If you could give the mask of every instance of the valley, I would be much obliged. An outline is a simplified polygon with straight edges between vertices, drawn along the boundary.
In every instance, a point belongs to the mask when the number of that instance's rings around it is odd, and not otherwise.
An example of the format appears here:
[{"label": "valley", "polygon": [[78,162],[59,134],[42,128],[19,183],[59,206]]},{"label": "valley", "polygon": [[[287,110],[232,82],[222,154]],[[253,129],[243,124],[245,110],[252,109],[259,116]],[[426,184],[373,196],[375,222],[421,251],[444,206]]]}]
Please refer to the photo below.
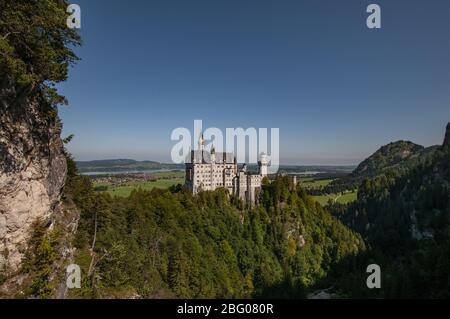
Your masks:
[{"label": "valley", "polygon": [[333,179],[327,178],[324,179],[311,177],[299,177],[300,186],[305,188],[307,192],[317,195],[312,195],[313,199],[323,206],[333,203],[347,204],[356,200],[357,198],[357,190],[345,190],[341,192],[337,193],[330,193],[316,194],[319,192],[325,187],[337,179]]},{"label": "valley", "polygon": [[[88,176],[92,179],[94,191],[101,192],[105,192],[113,196],[128,197],[133,190],[151,190],[154,188],[166,189],[179,184],[184,185],[184,179],[185,175],[184,171],[174,170],[161,171],[156,169],[148,171],[126,173],[118,171],[114,171],[105,173],[97,172],[92,172],[81,165],[84,171],[83,174]],[[308,171],[302,166],[298,166],[296,171],[291,171],[289,175],[292,176],[297,175],[301,187],[303,187],[308,191],[317,191],[325,187],[338,178],[314,177],[315,176],[325,174],[324,172],[316,172]],[[338,193],[326,193],[319,195],[312,195],[312,198],[324,206],[328,205],[330,201],[334,203],[346,204],[357,199],[357,190],[345,190]],[[339,176],[344,176],[340,167],[321,167],[328,171],[328,175],[339,172]],[[98,169],[98,167],[93,167],[90,169]],[[269,177],[273,180],[275,176]]]},{"label": "valley", "polygon": [[94,192],[104,192],[108,193],[112,196],[128,197],[133,190],[145,190],[149,191],[155,188],[166,189],[172,186],[175,186],[179,184],[184,184],[184,171],[164,171],[166,172],[156,171],[157,172],[147,173],[122,174],[118,173],[114,174],[92,175],[89,175],[92,180]]}]

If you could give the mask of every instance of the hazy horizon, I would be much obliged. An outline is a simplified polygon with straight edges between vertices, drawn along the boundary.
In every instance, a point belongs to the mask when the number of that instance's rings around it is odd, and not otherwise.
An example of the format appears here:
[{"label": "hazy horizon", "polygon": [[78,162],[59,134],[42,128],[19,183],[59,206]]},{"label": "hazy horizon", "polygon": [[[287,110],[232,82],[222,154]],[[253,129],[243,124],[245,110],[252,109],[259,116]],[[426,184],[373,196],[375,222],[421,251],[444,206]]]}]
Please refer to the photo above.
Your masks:
[{"label": "hazy horizon", "polygon": [[[153,162],[157,162],[163,164],[173,164],[170,160],[168,161],[159,161],[152,159],[137,159],[129,157],[118,157],[112,158],[104,157],[106,158],[84,159],[80,159],[74,158],[78,162],[87,162],[98,161],[119,160],[132,160],[140,162],[150,161]],[[285,163],[281,162],[279,166],[324,166],[324,167],[328,166],[332,167],[333,166],[337,166],[346,167],[357,166],[360,162],[353,164],[325,164],[303,163]]]}]

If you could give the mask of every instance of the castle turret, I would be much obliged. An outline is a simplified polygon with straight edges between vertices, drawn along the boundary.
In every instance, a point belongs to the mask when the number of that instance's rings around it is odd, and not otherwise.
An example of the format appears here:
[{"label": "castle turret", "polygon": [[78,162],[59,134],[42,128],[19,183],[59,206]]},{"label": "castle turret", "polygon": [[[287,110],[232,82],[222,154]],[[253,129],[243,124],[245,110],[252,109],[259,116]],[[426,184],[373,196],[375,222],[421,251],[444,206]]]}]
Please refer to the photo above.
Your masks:
[{"label": "castle turret", "polygon": [[201,154],[201,157],[200,162],[203,163],[204,161],[204,147],[205,143],[204,138],[202,133],[201,135],[198,142],[198,148]]},{"label": "castle turret", "polygon": [[216,161],[216,154],[214,144],[211,149],[210,155],[211,163],[215,163]]},{"label": "castle turret", "polygon": [[263,178],[267,176],[268,168],[268,164],[267,157],[265,153],[261,153],[260,161],[258,162],[259,168],[259,173]]},{"label": "castle turret", "polygon": [[203,134],[201,134],[198,142],[198,149],[202,151],[204,150],[204,145],[205,143]]}]

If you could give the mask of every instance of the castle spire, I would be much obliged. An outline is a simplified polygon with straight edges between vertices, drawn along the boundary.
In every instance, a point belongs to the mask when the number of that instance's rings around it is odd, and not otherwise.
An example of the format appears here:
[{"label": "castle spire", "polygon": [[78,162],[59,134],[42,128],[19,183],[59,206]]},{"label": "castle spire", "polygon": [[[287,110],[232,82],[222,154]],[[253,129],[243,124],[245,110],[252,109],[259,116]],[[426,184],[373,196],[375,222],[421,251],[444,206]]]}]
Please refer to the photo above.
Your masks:
[{"label": "castle spire", "polygon": [[203,151],[205,142],[204,139],[203,132],[200,136],[198,143],[199,148],[202,152]]},{"label": "castle spire", "polygon": [[214,164],[216,161],[216,157],[214,144],[212,144],[211,150],[210,154],[211,164]]},{"label": "castle spire", "polygon": [[204,161],[204,148],[205,142],[203,134],[203,132],[200,136],[198,143],[198,148],[200,152],[201,156],[200,162],[203,163]]}]

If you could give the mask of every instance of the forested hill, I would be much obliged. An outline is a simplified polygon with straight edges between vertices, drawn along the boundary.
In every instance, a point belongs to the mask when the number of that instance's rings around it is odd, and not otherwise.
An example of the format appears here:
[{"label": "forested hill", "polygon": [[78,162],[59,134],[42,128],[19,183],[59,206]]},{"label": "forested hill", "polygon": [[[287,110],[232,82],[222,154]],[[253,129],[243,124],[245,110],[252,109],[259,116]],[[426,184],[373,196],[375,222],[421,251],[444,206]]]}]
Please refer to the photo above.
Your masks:
[{"label": "forested hill", "polygon": [[380,297],[450,298],[450,145],[444,141],[444,145],[430,152],[406,172],[401,170],[390,170],[373,178],[364,180],[360,186],[357,201],[347,206],[337,204],[330,207],[341,220],[355,230],[361,233],[370,247],[372,254],[384,270],[384,288],[380,293]]},{"label": "forested hill", "polygon": [[384,171],[392,168],[399,167],[399,168],[403,165],[407,165],[408,161],[413,160],[419,156],[420,156],[424,149],[424,147],[408,141],[397,141],[383,146],[368,158],[359,164],[357,168],[352,172],[351,177],[362,179],[368,177],[373,177],[379,175]]},{"label": "forested hill", "polygon": [[324,193],[333,193],[357,188],[364,179],[371,178],[384,174],[389,171],[404,172],[424,161],[434,153],[440,146],[432,146],[427,148],[408,141],[397,141],[383,146],[369,157],[360,163],[354,171],[350,174],[341,178],[337,179],[324,188]]},{"label": "forested hill", "polygon": [[[88,178],[76,175],[72,169],[65,191],[67,197],[73,198],[81,212],[81,216],[75,245],[78,252],[75,262],[82,267],[83,277],[82,289],[74,291],[72,297],[94,297],[98,298],[125,297],[157,298],[164,297],[196,298],[284,297],[305,297],[307,292],[319,284],[335,284],[327,277],[342,260],[353,257],[365,249],[362,238],[333,217],[299,188],[295,189],[290,177],[281,177],[270,183],[265,183],[260,205],[251,209],[245,207],[241,201],[226,194],[224,190],[204,192],[194,196],[184,191],[181,185],[167,190],[135,191],[126,199],[93,192]],[[42,287],[33,291],[37,295]]]},{"label": "forested hill", "polygon": [[450,155],[449,148],[445,147],[436,151],[425,161],[412,168],[406,173],[391,171],[371,179],[364,180],[359,189],[358,201],[350,205],[350,209],[346,214],[346,221],[359,231],[388,250],[392,247],[390,239],[398,243],[397,239],[410,237],[418,239],[440,237],[437,233],[442,228],[448,226],[450,210]]}]

